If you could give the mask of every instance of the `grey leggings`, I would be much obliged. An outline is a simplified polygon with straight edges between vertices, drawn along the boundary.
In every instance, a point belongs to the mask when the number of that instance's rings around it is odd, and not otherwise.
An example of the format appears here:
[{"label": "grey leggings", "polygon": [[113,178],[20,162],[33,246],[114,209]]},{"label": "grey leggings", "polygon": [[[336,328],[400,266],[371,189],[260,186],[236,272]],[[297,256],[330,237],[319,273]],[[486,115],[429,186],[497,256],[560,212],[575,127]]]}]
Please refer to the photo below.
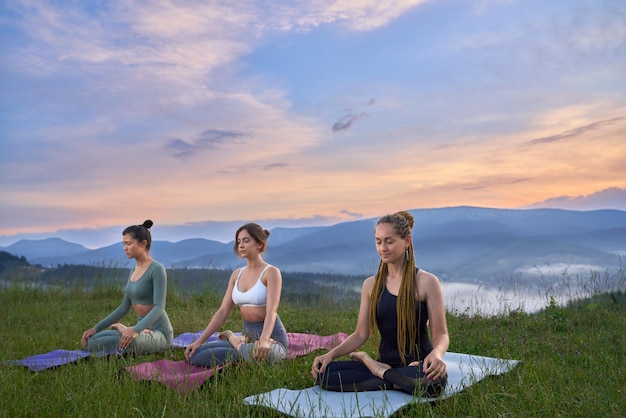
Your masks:
[{"label": "grey leggings", "polygon": [[[244,321],[243,330],[243,334],[249,337],[249,342],[244,344],[237,350],[226,340],[211,341],[201,345],[191,358],[190,363],[197,366],[210,367],[214,367],[240,361],[251,362],[255,362],[253,355],[254,341],[258,340],[263,329],[264,321],[252,322]],[[277,317],[271,337],[276,343],[270,343],[270,351],[266,362],[271,363],[281,362],[287,355],[288,340],[285,328],[279,317]]]},{"label": "grey leggings", "polygon": [[[91,336],[88,340],[86,350],[93,352],[105,351],[110,353],[118,351],[122,353],[131,352],[137,354],[147,354],[162,351],[170,347],[173,337],[173,331],[172,326],[166,313],[162,313],[164,314],[156,320],[151,327],[152,333],[140,332],[137,338],[124,350],[119,350],[121,335],[119,331],[109,329],[100,331]],[[138,317],[139,322],[143,317]]]}]

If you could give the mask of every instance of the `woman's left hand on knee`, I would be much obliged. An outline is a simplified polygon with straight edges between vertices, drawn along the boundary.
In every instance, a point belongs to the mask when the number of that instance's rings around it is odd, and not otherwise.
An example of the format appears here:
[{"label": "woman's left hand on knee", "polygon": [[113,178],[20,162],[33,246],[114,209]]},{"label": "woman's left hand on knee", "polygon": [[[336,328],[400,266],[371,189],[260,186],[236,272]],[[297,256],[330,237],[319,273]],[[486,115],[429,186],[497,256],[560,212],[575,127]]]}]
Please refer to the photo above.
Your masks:
[{"label": "woman's left hand on knee", "polygon": [[260,362],[264,361],[269,356],[270,350],[270,345],[269,341],[265,342],[260,342],[262,341],[258,340],[254,342],[253,355],[255,361]]},{"label": "woman's left hand on knee", "polygon": [[445,377],[447,373],[447,367],[441,356],[438,355],[432,352],[424,359],[423,370],[427,377],[432,380],[437,380]]},{"label": "woman's left hand on knee", "polygon": [[122,333],[120,341],[120,349],[126,349],[138,336],[139,335],[133,328],[129,327]]}]

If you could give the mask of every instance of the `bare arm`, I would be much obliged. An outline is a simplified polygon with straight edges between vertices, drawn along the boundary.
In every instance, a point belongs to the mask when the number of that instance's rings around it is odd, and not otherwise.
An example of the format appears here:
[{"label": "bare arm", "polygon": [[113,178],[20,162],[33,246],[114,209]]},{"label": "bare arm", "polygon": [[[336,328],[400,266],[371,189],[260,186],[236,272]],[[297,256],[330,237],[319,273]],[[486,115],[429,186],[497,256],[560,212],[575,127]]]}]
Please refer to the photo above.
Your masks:
[{"label": "bare arm", "polygon": [[342,343],[325,354],[315,358],[312,367],[312,373],[315,379],[319,373],[323,373],[327,365],[334,359],[350,353],[358,349],[368,340],[370,331],[369,326],[370,295],[373,287],[374,277],[370,277],[364,281],[361,291],[361,298],[357,325],[354,332],[347,337]]},{"label": "bare arm", "polygon": [[438,278],[434,275],[428,272],[420,271],[419,276],[419,282],[425,293],[428,310],[433,347],[431,352],[424,360],[424,371],[428,377],[435,380],[446,375],[446,366],[443,357],[449,346],[449,338],[445,314],[445,309],[442,289]]},{"label": "bare arm", "polygon": [[270,348],[270,339],[275,325],[282,288],[282,277],[278,268],[272,266],[264,275],[265,283],[267,290],[267,295],[263,328],[258,341],[256,341],[253,351],[253,356],[257,362],[263,361],[269,356]]},{"label": "bare arm", "polygon": [[266,278],[267,295],[266,306],[266,311],[263,329],[259,339],[263,343],[268,343],[274,328],[282,290],[282,277],[278,268],[272,266],[265,274]]}]

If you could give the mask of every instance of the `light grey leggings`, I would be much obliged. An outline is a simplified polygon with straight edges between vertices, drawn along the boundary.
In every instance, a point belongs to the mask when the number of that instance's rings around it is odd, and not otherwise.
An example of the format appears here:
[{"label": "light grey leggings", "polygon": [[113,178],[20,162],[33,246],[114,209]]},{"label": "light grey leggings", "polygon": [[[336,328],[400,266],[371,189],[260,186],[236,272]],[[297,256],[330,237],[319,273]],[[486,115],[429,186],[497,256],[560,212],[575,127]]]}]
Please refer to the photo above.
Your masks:
[{"label": "light grey leggings", "polygon": [[[238,351],[227,341],[223,340],[211,341],[201,345],[191,358],[190,363],[197,366],[209,367],[213,367],[239,361],[254,362],[253,353],[254,343],[259,337],[262,331],[264,322],[250,322],[244,321],[243,333],[248,336],[250,342],[242,344]],[[271,337],[276,343],[270,343],[270,350],[268,358],[265,361],[269,363],[274,363],[282,361],[287,355],[288,339],[285,328],[279,317],[277,317]]]},{"label": "light grey leggings", "polygon": [[[145,354],[163,351],[170,347],[173,337],[173,330],[167,314],[164,313],[161,317],[156,320],[151,329],[153,333],[140,332],[137,338],[124,350],[119,350],[121,335],[119,331],[109,329],[100,331],[91,336],[88,340],[86,350],[93,352],[105,351],[110,353],[118,351],[121,353],[131,352],[137,354]],[[143,317],[138,317],[139,322]]]}]

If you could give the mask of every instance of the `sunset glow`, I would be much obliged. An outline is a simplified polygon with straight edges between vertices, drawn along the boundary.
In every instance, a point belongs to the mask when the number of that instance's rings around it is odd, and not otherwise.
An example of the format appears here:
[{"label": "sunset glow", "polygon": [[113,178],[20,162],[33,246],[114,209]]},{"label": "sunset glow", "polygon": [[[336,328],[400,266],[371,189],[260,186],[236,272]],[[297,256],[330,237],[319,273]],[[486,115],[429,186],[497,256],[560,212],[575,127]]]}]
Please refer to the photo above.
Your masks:
[{"label": "sunset glow", "polygon": [[[1,32],[0,235],[131,224],[150,218],[158,225],[206,221],[319,218],[329,223],[380,215],[395,210],[467,205],[500,208],[521,208],[560,197],[588,196],[611,188],[626,195],[626,2],[518,0],[437,0],[407,1],[213,2],[28,2],[7,0],[0,5]],[[626,210],[618,201],[612,208]]]}]

